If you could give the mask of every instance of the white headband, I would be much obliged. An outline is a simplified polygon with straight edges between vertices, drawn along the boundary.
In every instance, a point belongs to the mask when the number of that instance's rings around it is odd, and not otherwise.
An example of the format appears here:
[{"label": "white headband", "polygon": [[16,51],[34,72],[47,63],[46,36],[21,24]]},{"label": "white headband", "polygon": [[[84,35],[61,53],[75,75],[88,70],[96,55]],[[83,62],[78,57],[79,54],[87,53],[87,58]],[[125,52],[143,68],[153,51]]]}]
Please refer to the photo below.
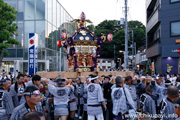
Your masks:
[{"label": "white headband", "polygon": [[97,77],[99,76],[93,78],[89,78],[89,81],[91,81],[99,78]]},{"label": "white headband", "polygon": [[22,93],[25,95],[36,95],[40,94],[40,91],[38,90],[36,90],[32,92],[26,92]]}]

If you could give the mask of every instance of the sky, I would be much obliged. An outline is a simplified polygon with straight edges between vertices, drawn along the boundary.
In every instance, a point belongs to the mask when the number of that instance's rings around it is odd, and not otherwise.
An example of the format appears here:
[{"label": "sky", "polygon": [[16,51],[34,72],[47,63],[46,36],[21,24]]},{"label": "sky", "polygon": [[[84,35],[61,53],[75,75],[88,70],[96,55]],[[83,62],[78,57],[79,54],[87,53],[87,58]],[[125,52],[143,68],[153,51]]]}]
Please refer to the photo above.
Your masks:
[{"label": "sky", "polygon": [[[79,18],[80,15],[82,11],[86,14],[86,19],[88,19],[92,21],[95,26],[99,24],[101,22],[105,20],[120,20],[120,18],[124,18],[124,11],[123,13],[124,7],[124,0],[59,0],[59,1],[64,8],[68,11],[71,16],[75,19]],[[128,21],[131,20],[136,20],[141,21],[145,26],[145,19],[146,21],[145,15],[146,17],[145,6],[145,1],[147,0],[128,0]]]}]

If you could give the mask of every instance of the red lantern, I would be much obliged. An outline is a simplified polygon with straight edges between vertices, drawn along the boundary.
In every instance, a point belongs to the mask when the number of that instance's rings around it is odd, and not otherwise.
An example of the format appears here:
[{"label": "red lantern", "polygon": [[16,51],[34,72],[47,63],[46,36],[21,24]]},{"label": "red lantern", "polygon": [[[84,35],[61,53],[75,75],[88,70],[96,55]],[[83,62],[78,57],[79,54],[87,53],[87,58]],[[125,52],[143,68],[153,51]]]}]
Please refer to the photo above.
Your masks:
[{"label": "red lantern", "polygon": [[57,46],[60,47],[61,47],[61,40],[58,40],[57,42]]},{"label": "red lantern", "polygon": [[112,33],[109,33],[107,37],[107,41],[110,42],[113,38],[113,37]]},{"label": "red lantern", "polygon": [[66,38],[66,31],[65,33],[63,30],[62,35],[63,40],[67,39]]}]

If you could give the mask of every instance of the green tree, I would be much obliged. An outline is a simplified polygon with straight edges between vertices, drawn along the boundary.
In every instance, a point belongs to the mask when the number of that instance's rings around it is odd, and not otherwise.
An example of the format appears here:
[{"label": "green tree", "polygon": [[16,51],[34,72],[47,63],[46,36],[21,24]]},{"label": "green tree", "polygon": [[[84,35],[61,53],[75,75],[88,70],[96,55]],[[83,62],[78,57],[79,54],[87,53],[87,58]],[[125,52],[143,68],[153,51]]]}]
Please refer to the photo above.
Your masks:
[{"label": "green tree", "polygon": [[88,25],[87,27],[90,31],[94,32],[95,28],[95,26],[93,25]]},{"label": "green tree", "polygon": [[14,9],[15,8],[11,6],[4,2],[4,0],[0,0],[0,68],[1,66],[2,61],[3,57],[3,56],[7,56],[8,54],[8,52],[6,52],[6,49],[9,48],[10,44],[18,44],[18,42],[15,38],[14,40],[14,36],[15,36],[19,35],[17,33],[16,35],[17,25],[16,23],[12,23],[16,20],[16,15],[18,12]]},{"label": "green tree", "polygon": [[[107,34],[112,33],[113,35],[113,40],[110,42],[105,41],[102,46],[102,53],[101,57],[104,58],[113,58],[114,56],[113,51],[114,53],[114,44],[115,46],[115,55],[116,59],[123,56],[123,54],[121,54],[120,55],[119,50],[124,50],[124,43],[125,45],[124,36],[124,26],[116,26],[116,23],[120,21],[110,20],[106,20],[102,22],[95,27],[95,33],[99,38],[103,32],[105,35],[109,35]],[[128,28],[130,32],[132,29],[134,33],[134,42],[136,42],[137,48],[137,49],[145,44],[145,27],[141,22],[137,21],[129,21],[128,24]],[[131,40],[131,34],[129,31],[129,39]],[[130,47],[130,43],[129,41],[129,45]],[[128,50],[131,51],[131,49]]]}]

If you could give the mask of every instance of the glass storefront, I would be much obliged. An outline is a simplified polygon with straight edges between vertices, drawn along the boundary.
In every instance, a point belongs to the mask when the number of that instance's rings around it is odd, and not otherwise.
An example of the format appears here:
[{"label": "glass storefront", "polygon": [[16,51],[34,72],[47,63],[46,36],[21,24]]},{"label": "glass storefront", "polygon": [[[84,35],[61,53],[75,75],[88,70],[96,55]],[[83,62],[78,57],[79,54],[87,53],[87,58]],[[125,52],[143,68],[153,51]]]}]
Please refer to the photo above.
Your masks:
[{"label": "glass storefront", "polygon": [[3,70],[4,69],[6,73],[7,74],[12,71],[13,73],[14,69],[14,62],[2,62],[2,65],[1,70]]},{"label": "glass storefront", "polygon": [[[15,38],[19,41],[19,45],[15,46],[11,45],[11,49],[8,49],[9,53],[10,51],[10,56],[5,59],[12,58],[14,59],[12,60],[20,60],[19,62],[24,64],[23,65],[23,71],[20,72],[24,72],[24,70],[28,70],[28,65],[26,61],[28,60],[28,43],[29,33],[37,33],[38,35],[38,60],[49,61],[48,64],[49,70],[53,71],[57,71],[60,69],[59,66],[59,49],[56,44],[56,41],[60,39],[60,35],[62,31],[63,30],[69,32],[71,36],[72,35],[74,31],[74,25],[68,21],[72,21],[72,17],[64,8],[59,2],[58,0],[4,0],[5,2],[14,7],[19,12],[17,15],[17,21],[14,22],[18,24],[18,28],[17,33],[20,35]],[[45,62],[38,62],[38,71],[46,70],[46,66]],[[62,60],[63,58],[63,51],[62,54]],[[15,61],[11,61],[12,64]],[[19,58],[23,59],[21,61]]]}]

